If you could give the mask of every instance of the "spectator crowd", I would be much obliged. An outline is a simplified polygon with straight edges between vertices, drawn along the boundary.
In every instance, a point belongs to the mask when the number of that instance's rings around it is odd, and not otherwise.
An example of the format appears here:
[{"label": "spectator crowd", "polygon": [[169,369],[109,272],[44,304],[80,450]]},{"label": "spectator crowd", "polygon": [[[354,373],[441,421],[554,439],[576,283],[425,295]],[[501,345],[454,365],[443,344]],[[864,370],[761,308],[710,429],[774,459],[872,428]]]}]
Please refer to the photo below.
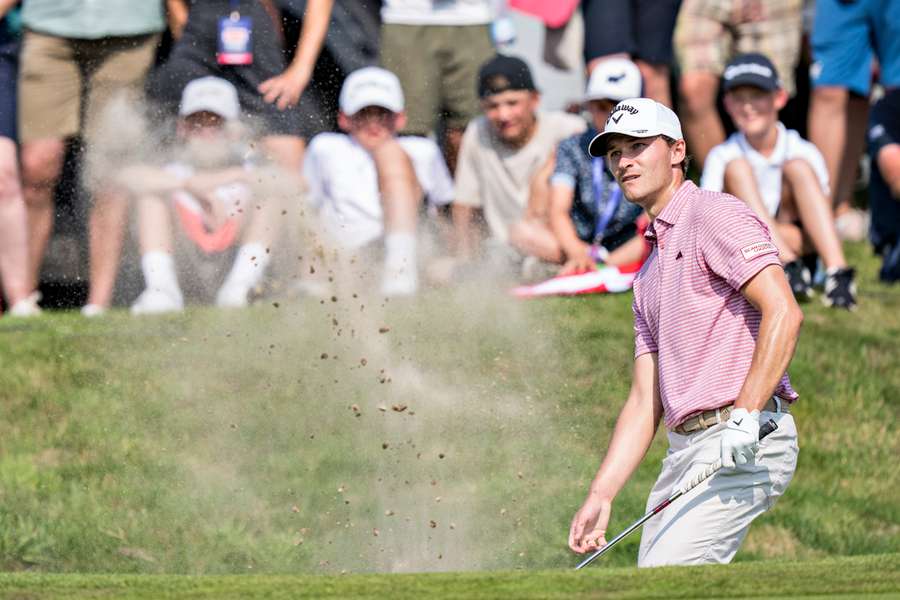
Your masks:
[{"label": "spectator crowd", "polygon": [[[354,264],[384,296],[413,296],[423,285],[451,285],[489,266],[519,281],[575,276],[601,268],[639,265],[651,250],[644,236],[648,216],[625,198],[602,157],[591,157],[586,150],[620,102],[646,96],[676,110],[691,157],[686,172],[704,188],[736,195],[768,226],[794,294],[803,301],[817,294],[830,307],[856,307],[855,273],[844,256],[842,241],[868,238],[883,261],[879,276],[885,284],[900,280],[900,0],[573,0],[541,3],[518,0],[123,0],[0,0],[0,281],[6,314],[24,318],[41,314],[41,270],[58,216],[54,203],[72,138],[82,143],[80,182],[88,194],[88,297],[80,311],[87,317],[103,315],[113,303],[131,221],[144,285],[127,299],[134,314],[171,313],[193,301],[240,308],[278,284],[293,293],[327,294],[329,269]],[[585,89],[565,91],[578,101],[565,112],[542,109],[540,88],[527,62],[509,53],[509,10],[527,11],[545,23],[545,57],[559,65],[585,64]],[[868,178],[868,197],[855,199],[859,178]]]}]

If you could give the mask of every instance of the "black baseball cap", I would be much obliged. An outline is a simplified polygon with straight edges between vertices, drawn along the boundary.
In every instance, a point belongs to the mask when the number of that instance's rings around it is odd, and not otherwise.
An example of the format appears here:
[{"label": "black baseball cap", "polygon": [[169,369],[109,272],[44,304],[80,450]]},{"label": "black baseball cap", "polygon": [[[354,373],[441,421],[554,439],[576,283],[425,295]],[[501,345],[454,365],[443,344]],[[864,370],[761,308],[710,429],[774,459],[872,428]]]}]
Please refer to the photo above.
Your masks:
[{"label": "black baseball cap", "polygon": [[723,91],[727,92],[736,87],[744,85],[756,87],[768,91],[774,91],[782,87],[777,70],[771,61],[764,55],[757,53],[748,53],[736,56],[725,67],[722,78]]},{"label": "black baseball cap", "polygon": [[537,91],[528,65],[521,59],[516,57],[498,54],[481,65],[478,78],[478,94],[481,98],[511,90],[518,90]]}]

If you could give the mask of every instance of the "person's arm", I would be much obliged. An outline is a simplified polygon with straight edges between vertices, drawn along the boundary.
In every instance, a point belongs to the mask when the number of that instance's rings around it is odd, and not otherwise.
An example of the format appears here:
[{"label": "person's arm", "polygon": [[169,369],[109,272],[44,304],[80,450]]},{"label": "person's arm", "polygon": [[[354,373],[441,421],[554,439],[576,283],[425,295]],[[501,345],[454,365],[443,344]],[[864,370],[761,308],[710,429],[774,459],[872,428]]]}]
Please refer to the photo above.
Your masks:
[{"label": "person's arm", "polygon": [[896,199],[900,200],[900,144],[896,143],[889,143],[881,148],[877,154],[877,166],[882,177],[891,191],[892,196]]},{"label": "person's arm", "polygon": [[590,245],[581,240],[578,236],[570,214],[574,198],[574,190],[569,186],[559,184],[551,186],[550,216],[549,220],[550,228],[562,248],[566,261],[560,271],[560,275],[568,275],[596,269],[594,260],[590,255]]},{"label": "person's arm", "polygon": [[18,0],[0,0],[0,19],[4,16],[17,4]]},{"label": "person's arm", "polygon": [[553,173],[556,162],[555,151],[550,153],[546,161],[532,177],[529,183],[529,196],[525,214],[525,219],[534,219],[543,221],[547,218],[550,204],[550,177]]},{"label": "person's arm", "polygon": [[453,223],[454,241],[454,250],[456,258],[465,262],[469,261],[474,258],[479,246],[479,239],[475,219],[476,207],[454,202],[451,208],[451,214]]},{"label": "person's arm", "polygon": [[166,0],[167,18],[169,29],[174,40],[178,40],[181,36],[188,19],[189,9],[186,0]]},{"label": "person's arm", "polygon": [[568,545],[574,552],[583,553],[603,547],[607,543],[605,535],[613,501],[644,457],[651,444],[663,412],[658,386],[658,357],[656,353],[643,353],[635,359],[632,385],[628,398],[620,413],[606,454],[599,469],[590,486],[587,498],[572,520],[569,536]]},{"label": "person's arm", "polygon": [[311,78],[315,64],[323,45],[329,25],[334,0],[308,0],[304,14],[296,52],[290,65],[280,74],[261,83],[258,89],[263,95],[266,102],[275,104],[280,111],[296,105]]},{"label": "person's arm", "polygon": [[780,236],[778,228],[774,218],[765,207],[755,176],[749,162],[743,159],[737,159],[728,163],[725,171],[724,182],[724,191],[733,195],[745,202],[754,213],[768,228],[774,244],[778,247],[781,259],[785,263],[797,259],[796,255],[790,251],[788,246]]},{"label": "person's arm", "polygon": [[642,259],[647,252],[647,243],[642,235],[637,234],[626,242],[609,253],[603,263],[613,266],[628,265],[636,263]]},{"label": "person's arm", "polygon": [[756,274],[741,290],[744,297],[761,312],[761,321],[755,348],[748,373],[735,403],[735,408],[742,408],[750,412],[763,408],[786,371],[794,352],[803,318],[803,314],[797,303],[781,268],[775,265],[769,265]]}]

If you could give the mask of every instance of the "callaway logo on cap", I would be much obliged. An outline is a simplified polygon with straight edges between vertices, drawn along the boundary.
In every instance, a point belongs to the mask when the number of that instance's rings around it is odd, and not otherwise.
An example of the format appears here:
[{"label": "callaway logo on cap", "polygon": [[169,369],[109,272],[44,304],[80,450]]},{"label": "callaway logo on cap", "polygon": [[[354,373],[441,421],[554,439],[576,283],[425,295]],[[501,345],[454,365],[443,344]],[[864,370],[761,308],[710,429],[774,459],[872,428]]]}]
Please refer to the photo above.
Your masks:
[{"label": "callaway logo on cap", "polygon": [[631,98],[620,102],[614,107],[607,121],[603,132],[596,136],[589,145],[588,151],[591,156],[601,157],[606,155],[608,140],[614,134],[619,134],[631,137],[642,138],[663,135],[674,140],[682,140],[683,136],[678,118],[671,109],[651,99],[645,98]]}]

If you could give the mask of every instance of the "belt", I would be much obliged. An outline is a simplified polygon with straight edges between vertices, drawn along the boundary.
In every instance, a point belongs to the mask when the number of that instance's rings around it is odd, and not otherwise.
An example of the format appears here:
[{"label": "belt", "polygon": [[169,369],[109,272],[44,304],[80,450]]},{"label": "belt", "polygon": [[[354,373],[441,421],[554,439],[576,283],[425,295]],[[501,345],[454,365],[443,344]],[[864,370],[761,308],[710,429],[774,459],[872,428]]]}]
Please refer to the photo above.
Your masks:
[{"label": "belt", "polygon": [[[734,408],[733,403],[726,406],[701,412],[686,419],[672,430],[676,433],[683,435],[691,434],[697,431],[704,430],[723,422],[727,421]],[[789,412],[789,404],[776,396],[772,396],[767,402],[762,411],[768,412],[785,413]]]}]

